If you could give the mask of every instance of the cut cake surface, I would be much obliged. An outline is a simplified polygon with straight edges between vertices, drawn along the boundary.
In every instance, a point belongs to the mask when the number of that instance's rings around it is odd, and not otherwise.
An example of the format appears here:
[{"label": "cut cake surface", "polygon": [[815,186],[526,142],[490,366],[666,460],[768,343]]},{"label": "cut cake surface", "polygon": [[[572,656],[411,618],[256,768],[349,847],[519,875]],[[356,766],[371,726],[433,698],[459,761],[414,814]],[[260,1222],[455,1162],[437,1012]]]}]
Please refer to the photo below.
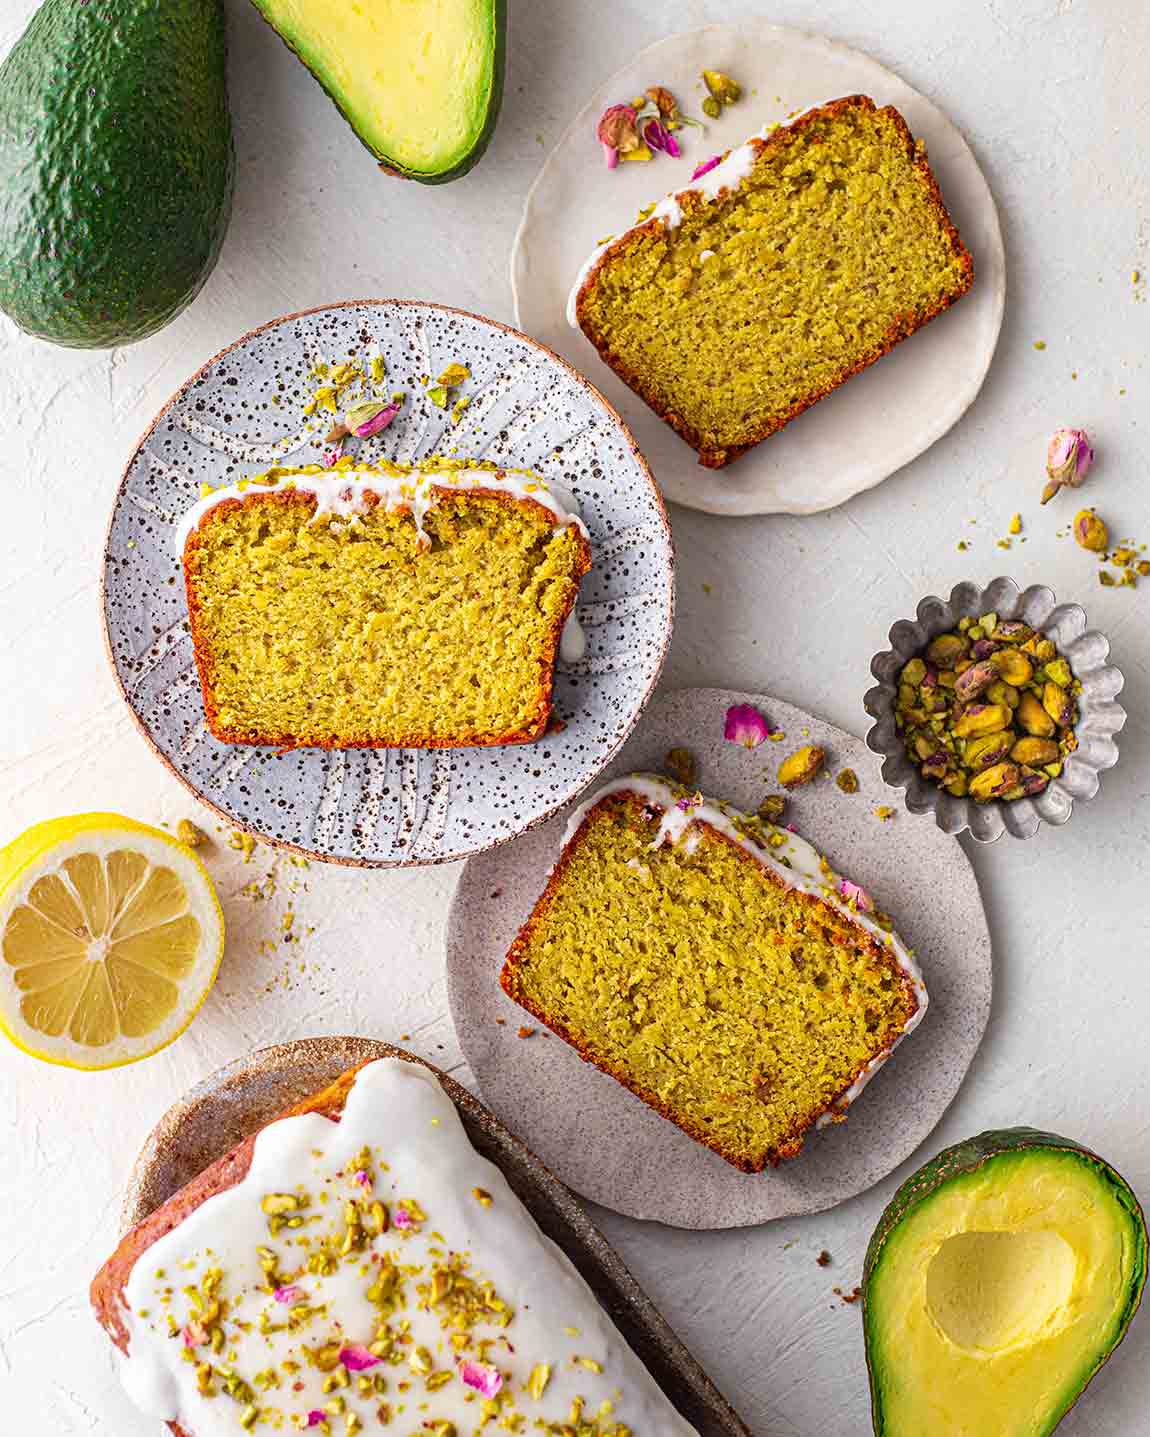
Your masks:
[{"label": "cut cake surface", "polygon": [[567,1258],[541,1233],[497,1167],[476,1153],[448,1096],[427,1068],[397,1059],[379,1059],[353,1069],[218,1160],[128,1233],[90,1286],[93,1309],[122,1356],[121,1375],[134,1402],[180,1437],[227,1437],[248,1429],[298,1431],[335,1412],[340,1433],[383,1428],[471,1431],[485,1401],[501,1429],[560,1431],[577,1400],[593,1413],[609,1398],[613,1417],[596,1428],[597,1437],[625,1437],[631,1432],[696,1437],[628,1346]]},{"label": "cut cake surface", "polygon": [[878,109],[866,96],[849,96],[809,110],[790,123],[749,140],[684,190],[659,203],[645,220],[600,247],[577,280],[569,313],[610,367],[698,452],[703,466],[721,467],[773,433],[955,302],[972,284],[974,266],[945,208],[924,151],[893,107]]},{"label": "cut cake surface", "polygon": [[467,466],[417,471],[388,466],[342,470],[284,469],[209,496],[193,512],[182,550],[192,635],[209,727],[222,742],[286,747],[446,747],[519,743],[540,738],[550,723],[554,662],[591,555],[585,529],[536,479]]},{"label": "cut cake surface", "polygon": [[578,810],[555,870],[507,956],[500,982],[509,996],[686,1133],[744,1171],[756,1171],[797,1153],[810,1126],[840,1117],[893,1048],[922,1018],[928,1000],[914,961],[899,939],[875,920],[867,895],[835,874],[805,840],[647,776],[634,775],[607,786]]}]

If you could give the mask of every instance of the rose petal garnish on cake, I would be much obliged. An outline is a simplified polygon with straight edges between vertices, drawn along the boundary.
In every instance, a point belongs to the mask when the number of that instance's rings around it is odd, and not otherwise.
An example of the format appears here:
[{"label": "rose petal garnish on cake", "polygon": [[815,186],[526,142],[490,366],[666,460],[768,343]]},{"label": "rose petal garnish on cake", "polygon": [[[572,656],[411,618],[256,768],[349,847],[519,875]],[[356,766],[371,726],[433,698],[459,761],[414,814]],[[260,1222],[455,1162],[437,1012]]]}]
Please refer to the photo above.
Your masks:
[{"label": "rose petal garnish on cake", "polygon": [[724,726],[724,739],[729,742],[737,743],[749,749],[757,747],[771,735],[772,731],[769,721],[757,708],[748,704],[732,705],[727,711]]},{"label": "rose petal garnish on cake", "polygon": [[690,177],[692,182],[698,179],[719,165],[723,158],[722,154],[717,154],[700,163],[695,169]]},{"label": "rose petal garnish on cake", "polygon": [[844,878],[840,881],[839,890],[840,896],[859,911],[872,912],[874,908],[874,904],[869,894],[860,886],[848,879]]},{"label": "rose petal garnish on cake", "polygon": [[503,1378],[497,1368],[490,1364],[471,1360],[464,1360],[459,1363],[459,1375],[462,1382],[467,1386],[477,1391],[487,1399],[494,1399],[502,1388]]},{"label": "rose petal garnish on cake", "polygon": [[380,1363],[382,1359],[373,1354],[367,1347],[359,1344],[351,1344],[341,1348],[339,1352],[339,1361],[346,1367],[349,1372],[358,1372],[366,1370]]}]

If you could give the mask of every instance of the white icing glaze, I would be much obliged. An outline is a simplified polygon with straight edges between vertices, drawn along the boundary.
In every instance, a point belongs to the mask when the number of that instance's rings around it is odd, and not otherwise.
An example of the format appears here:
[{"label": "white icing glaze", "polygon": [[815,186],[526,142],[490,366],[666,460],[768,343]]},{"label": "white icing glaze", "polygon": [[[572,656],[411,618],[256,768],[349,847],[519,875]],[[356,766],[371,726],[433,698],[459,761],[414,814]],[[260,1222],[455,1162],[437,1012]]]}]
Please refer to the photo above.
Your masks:
[{"label": "white icing glaze", "polygon": [[304,468],[276,468],[254,478],[215,489],[196,502],[182,518],[176,529],[176,552],[181,558],[188,535],[197,527],[206,513],[225,500],[241,499],[253,494],[276,493],[291,488],[316,497],[313,524],[332,519],[349,522],[367,510],[366,492],[372,491],[388,511],[410,510],[421,535],[423,518],[436,501],[435,489],[489,489],[537,502],[555,517],[556,530],[573,524],[588,538],[588,531],[569,495],[560,496],[541,479],[524,471],[467,468],[421,469],[396,467],[396,472],[369,464],[328,470],[312,466]]},{"label": "white icing glaze", "polygon": [[[741,145],[730,150],[721,162],[689,185],[661,199],[644,218],[620,233],[611,236],[596,247],[581,267],[568,296],[566,315],[570,327],[578,329],[577,302],[579,292],[586,279],[599,260],[615,242],[652,220],[662,219],[670,229],[677,228],[683,217],[681,201],[687,195],[695,195],[707,202],[715,200],[723,189],[734,190],[752,173],[756,157],[754,142],[762,140],[777,130],[789,128],[819,105],[812,105],[788,117],[786,124],[769,123]],[[705,251],[699,258],[712,258],[714,251]]]},{"label": "white icing glaze", "polygon": [[586,654],[587,644],[585,632],[579,621],[577,611],[573,609],[564,626],[560,637],[559,654],[562,661],[569,664],[581,660]]},{"label": "white icing glaze", "polygon": [[[915,1012],[889,1049],[872,1059],[829,1111],[817,1120],[816,1127],[822,1128],[836,1119],[854,1102],[897,1045],[923,1021],[928,1005],[927,991],[913,954],[893,930],[887,931],[869,913],[844,900],[842,884],[851,882],[832,870],[813,844],[785,828],[757,820],[720,802],[704,798],[683,809],[672,785],[655,775],[632,774],[603,785],[575,809],[567,825],[562,847],[566,848],[593,807],[610,794],[633,793],[663,813],[651,849],[682,843],[687,854],[693,852],[701,839],[699,824],[707,824],[735,843],[789,887],[816,896],[865,931],[887,949],[909,981],[917,1001]],[[763,830],[784,840],[778,847],[761,847],[739,831],[738,822],[760,824]]]},{"label": "white icing glaze", "polygon": [[[182,1292],[211,1266],[222,1270],[227,1348],[223,1358],[197,1347],[197,1358],[228,1366],[245,1379],[273,1367],[281,1374],[280,1386],[254,1395],[257,1407],[271,1410],[253,1430],[292,1432],[337,1395],[362,1419],[364,1434],[378,1430],[375,1411],[383,1399],[394,1409],[389,1431],[407,1433],[441,1421],[454,1422],[460,1435],[479,1429],[483,1399],[462,1382],[455,1352],[435,1308],[421,1309],[415,1289],[448,1252],[470,1258],[469,1276],[490,1282],[515,1315],[506,1329],[481,1320],[470,1331],[491,1340],[486,1360],[503,1376],[500,1400],[527,1416],[523,1431],[535,1431],[535,1418],[567,1423],[573,1399],[583,1397],[590,1418],[605,1400],[613,1403],[610,1421],[625,1424],[636,1437],[695,1437],[622,1338],[567,1258],[541,1233],[496,1167],[473,1151],[454,1106],[431,1073],[394,1058],[371,1063],[359,1073],[338,1124],[316,1113],[279,1120],[258,1134],[249,1172],[239,1184],[209,1199],[145,1252],[132,1270],[126,1288],[129,1351],[120,1368],[127,1391],[142,1410],[155,1418],[178,1421],[192,1437],[243,1437],[239,1419],[244,1406],[222,1393],[208,1399],[197,1390],[196,1364],[182,1359],[183,1340],[169,1337],[166,1309],[182,1324],[189,1305]],[[315,1349],[331,1341],[370,1345],[380,1314],[365,1295],[378,1270],[371,1257],[387,1252],[400,1264],[424,1268],[405,1277],[409,1301],[390,1319],[395,1330],[407,1319],[412,1342],[398,1345],[403,1364],[381,1363],[363,1375],[386,1377],[385,1394],[359,1393],[355,1371],[346,1387],[324,1393],[322,1372],[302,1358],[301,1343]],[[389,1204],[393,1228],[323,1278],[298,1269],[306,1257],[299,1239],[342,1225],[345,1200],[365,1193],[354,1181],[355,1158],[365,1146],[372,1150],[374,1184],[368,1196]],[[264,1245],[278,1253],[280,1279],[303,1288],[307,1305],[328,1307],[298,1331],[260,1332],[261,1311],[285,1329],[289,1308],[267,1292],[256,1249]],[[261,1198],[299,1189],[313,1196],[305,1214],[321,1221],[270,1237]],[[428,1350],[436,1372],[453,1374],[447,1384],[431,1392],[407,1360],[419,1346]],[[418,1229],[398,1230],[394,1221],[402,1198],[415,1199],[427,1217]],[[550,1379],[538,1400],[523,1390],[535,1364],[550,1363]],[[346,1415],[331,1417],[330,1432],[344,1436]],[[175,1291],[168,1309],[158,1300],[165,1286]],[[284,1360],[302,1362],[297,1373],[278,1368]],[[476,1187],[491,1195],[489,1206],[475,1199]],[[234,1319],[253,1324],[243,1332]]]}]

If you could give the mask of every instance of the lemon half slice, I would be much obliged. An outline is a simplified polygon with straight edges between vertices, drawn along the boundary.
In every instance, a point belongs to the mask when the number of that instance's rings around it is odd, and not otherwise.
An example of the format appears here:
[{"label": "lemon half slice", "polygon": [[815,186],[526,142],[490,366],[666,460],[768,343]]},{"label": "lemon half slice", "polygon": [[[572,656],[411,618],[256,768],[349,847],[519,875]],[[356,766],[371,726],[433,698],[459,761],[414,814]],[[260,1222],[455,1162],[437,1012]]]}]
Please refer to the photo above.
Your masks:
[{"label": "lemon half slice", "polygon": [[84,1069],[102,1069],[139,1060],[168,1045],[188,1026],[213,984],[223,951],[224,921],[212,882],[201,860],[166,833],[115,814],[97,813],[60,818],[33,826],[0,853],[0,1028],[21,1048],[40,1059]]}]

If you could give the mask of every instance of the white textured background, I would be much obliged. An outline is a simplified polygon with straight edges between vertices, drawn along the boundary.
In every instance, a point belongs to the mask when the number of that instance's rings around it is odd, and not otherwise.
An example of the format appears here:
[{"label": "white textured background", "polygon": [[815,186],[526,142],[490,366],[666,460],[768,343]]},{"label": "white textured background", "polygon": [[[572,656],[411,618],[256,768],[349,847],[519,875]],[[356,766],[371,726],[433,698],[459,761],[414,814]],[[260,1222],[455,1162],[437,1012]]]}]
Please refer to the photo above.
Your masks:
[{"label": "white textured background", "polygon": [[[771,689],[861,733],[867,661],[893,619],[963,575],[1047,582],[1110,633],[1132,711],[1119,772],[1065,830],[974,855],[995,935],[997,994],[987,1040],[967,1083],[928,1151],[990,1125],[1045,1124],[1098,1147],[1150,1199],[1148,845],[1149,580],[1139,592],[1099,589],[1093,562],[1056,533],[1071,504],[1038,509],[1044,435],[1060,422],[1089,426],[1101,455],[1088,492],[1116,533],[1150,541],[1150,439],[1141,420],[1149,391],[1143,361],[1150,307],[1136,300],[1131,270],[1150,271],[1150,6],[1126,0],[779,0],[769,18],[821,30],[871,52],[942,106],[971,140],[1000,204],[1008,254],[1008,308],[1002,343],[982,396],[954,432],[908,469],[836,513],[802,520],[720,520],[674,511],[681,602],[666,681]],[[347,297],[401,295],[436,299],[511,320],[506,261],[521,202],[540,160],[588,91],[625,56],[671,30],[767,10],[752,0],[514,0],[504,116],[488,156],[469,178],[439,189],[384,180],[315,86],[242,0],[229,0],[239,176],[235,216],[218,269],[193,309],[151,341],[112,354],[71,353],[28,340],[0,320],[0,431],[6,456],[0,548],[0,842],[42,817],[102,806],[169,823],[194,811],[131,726],[104,659],[97,591],[104,527],[123,462],[155,410],[196,366],[243,331],[285,311]],[[453,870],[362,874],[279,866],[278,897],[253,903],[238,892],[275,863],[265,849],[247,865],[218,841],[208,859],[220,882],[232,936],[218,988],[190,1032],[162,1056],[117,1074],[78,1075],[0,1051],[0,1432],[134,1437],[153,1432],[118,1391],[106,1342],[87,1312],[86,1283],[113,1241],[119,1186],[152,1121],[187,1085],[256,1044],[312,1032],[356,1031],[398,1040],[449,1068],[458,1063],[442,982],[442,932]],[[605,1230],[757,1433],[857,1437],[869,1430],[858,1314],[830,1291],[855,1286],[868,1234],[895,1178],[830,1215],[743,1232],[687,1236],[603,1216]],[[1150,1317],[1145,1317],[1062,1432],[1127,1437],[1150,1427]],[[3,0],[0,50],[13,41],[35,7],[34,0]],[[1021,509],[1030,541],[1005,555],[993,542]],[[289,900],[306,935],[298,945],[280,942],[280,918]]]}]

